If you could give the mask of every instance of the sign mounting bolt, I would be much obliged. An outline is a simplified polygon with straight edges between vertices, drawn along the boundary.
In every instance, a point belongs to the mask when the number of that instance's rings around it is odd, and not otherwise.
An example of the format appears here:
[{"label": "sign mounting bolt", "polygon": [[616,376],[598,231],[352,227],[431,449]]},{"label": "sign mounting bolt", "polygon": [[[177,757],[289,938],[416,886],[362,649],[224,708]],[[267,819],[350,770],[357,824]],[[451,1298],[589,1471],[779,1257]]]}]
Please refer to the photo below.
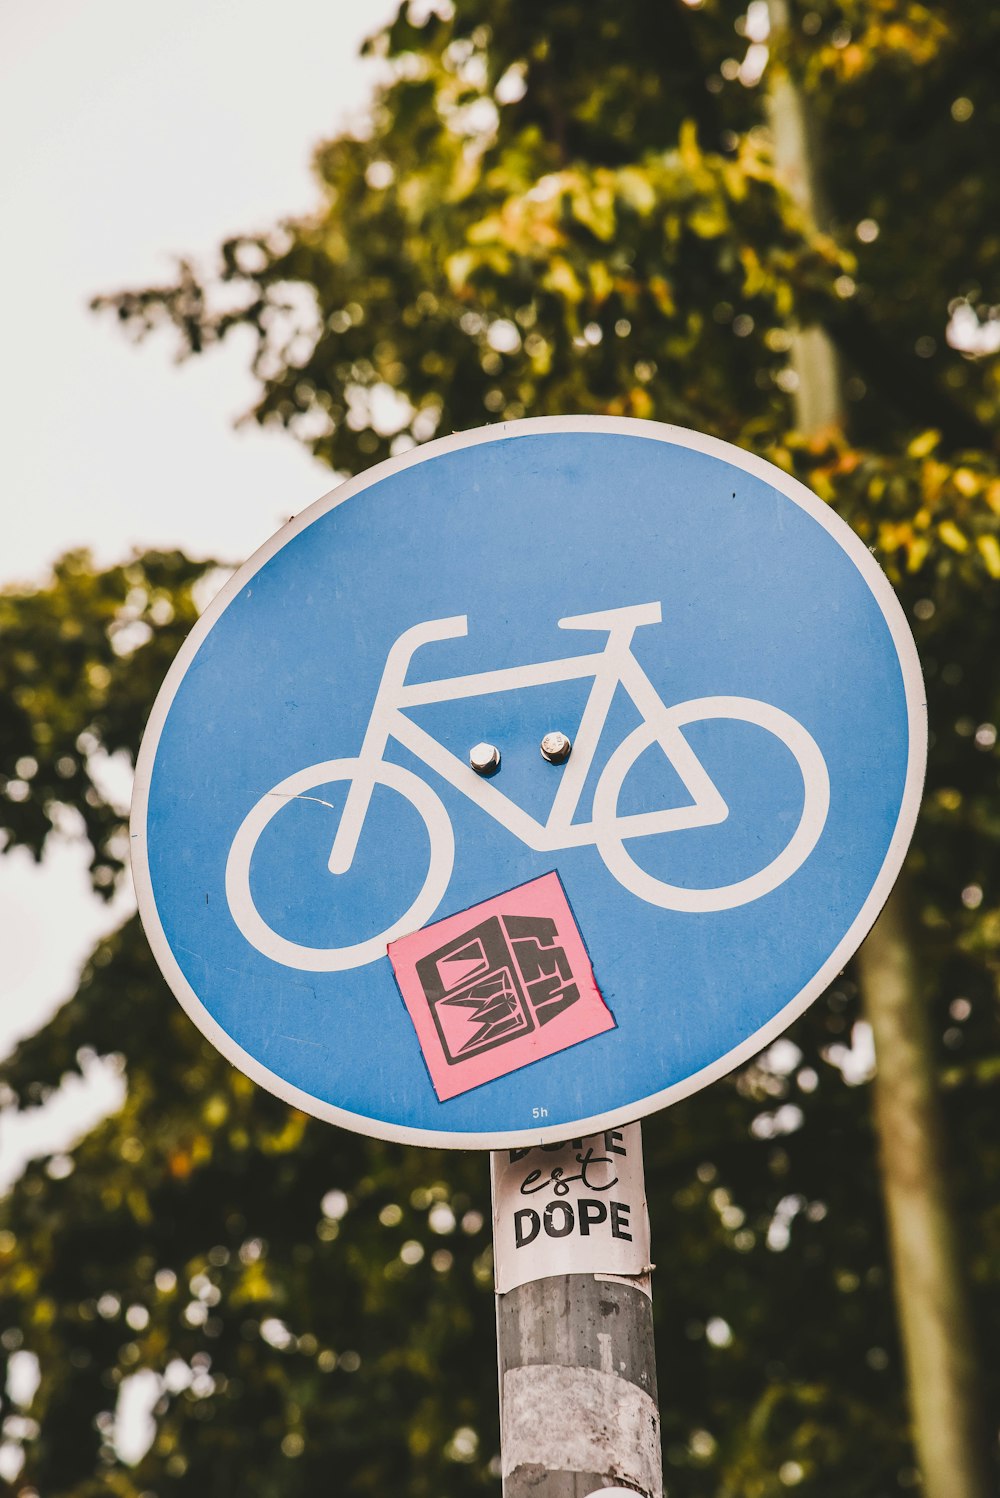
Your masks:
[{"label": "sign mounting bolt", "polygon": [[541,741],[540,750],[544,759],[553,764],[563,764],[568,758],[572,749],[572,742],[563,732],[555,731],[546,734]]},{"label": "sign mounting bolt", "polygon": [[495,775],[501,765],[501,754],[499,748],[489,743],[481,742],[473,746],[469,753],[469,762],[473,770],[482,777],[489,777]]}]

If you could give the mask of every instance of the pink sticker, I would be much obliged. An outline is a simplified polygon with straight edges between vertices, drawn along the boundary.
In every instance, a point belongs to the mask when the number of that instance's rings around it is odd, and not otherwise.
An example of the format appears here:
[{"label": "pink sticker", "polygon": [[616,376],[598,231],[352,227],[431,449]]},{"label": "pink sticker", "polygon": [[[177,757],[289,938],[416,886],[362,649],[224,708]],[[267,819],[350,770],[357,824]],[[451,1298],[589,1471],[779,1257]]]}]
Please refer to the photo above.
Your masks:
[{"label": "pink sticker", "polygon": [[557,873],[552,872],[391,943],[387,951],[439,1099],[445,1100],[616,1027],[615,1022],[598,989],[586,950]]}]

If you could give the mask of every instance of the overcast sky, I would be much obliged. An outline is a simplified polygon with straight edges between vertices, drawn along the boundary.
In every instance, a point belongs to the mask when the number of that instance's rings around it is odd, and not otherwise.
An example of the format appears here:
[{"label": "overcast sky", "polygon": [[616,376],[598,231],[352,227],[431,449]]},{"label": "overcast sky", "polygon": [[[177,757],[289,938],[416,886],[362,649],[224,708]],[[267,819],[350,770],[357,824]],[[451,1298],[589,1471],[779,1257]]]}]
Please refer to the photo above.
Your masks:
[{"label": "overcast sky", "polygon": [[[94,293],[166,280],[178,253],[207,258],[223,237],[307,209],[315,200],[308,164],[316,141],[360,119],[377,77],[377,64],[358,60],[359,45],[396,7],[388,0],[216,0],[6,0],[0,7],[0,202],[4,203],[4,357],[0,366],[4,524],[0,583],[41,581],[54,557],[69,547],[88,545],[102,563],[117,560],[135,547],[177,544],[191,553],[243,560],[285,520],[328,490],[331,476],[287,436],[232,426],[254,397],[245,342],[178,367],[167,335],[134,348],[109,318],[98,319],[86,309]],[[82,849],[64,848],[37,870],[19,854],[0,859],[0,923],[4,952],[0,992],[0,1054],[66,997],[98,931],[123,918],[128,896],[108,913],[89,897]],[[0,1123],[0,1186],[16,1172],[27,1145],[47,1149],[115,1097],[116,1078],[96,1075],[33,1126]]]}]

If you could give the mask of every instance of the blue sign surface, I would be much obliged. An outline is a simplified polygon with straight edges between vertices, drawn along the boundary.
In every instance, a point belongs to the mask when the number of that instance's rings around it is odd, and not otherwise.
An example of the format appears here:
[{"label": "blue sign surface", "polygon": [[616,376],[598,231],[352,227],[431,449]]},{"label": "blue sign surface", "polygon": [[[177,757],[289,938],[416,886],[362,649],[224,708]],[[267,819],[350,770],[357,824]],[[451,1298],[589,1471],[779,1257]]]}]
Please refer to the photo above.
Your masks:
[{"label": "blue sign surface", "polygon": [[[917,652],[892,590],[863,545],[820,501],[778,469],[716,440],[655,423],[598,418],[553,418],[494,426],[429,444],[343,485],[283,529],[235,575],[199,623],[163,684],[140,755],[131,830],[141,916],[159,963],[186,1010],[235,1065],[299,1107],[359,1131],[419,1143],[492,1147],[548,1141],[628,1121],[701,1087],[768,1043],[830,982],[869,930],[897,875],[919,807],[927,734]],[[389,943],[556,871],[614,1026],[440,1100],[386,949]],[[471,1015],[468,1050],[501,1049],[511,992],[498,980],[453,999]],[[482,742],[500,749],[500,771],[487,778],[470,769],[469,749]],[[564,764],[547,763],[538,746],[548,732],[567,734],[573,749]],[[451,972],[466,982],[479,960],[451,941]],[[461,1065],[463,1049],[454,1010],[445,1040]]]}]

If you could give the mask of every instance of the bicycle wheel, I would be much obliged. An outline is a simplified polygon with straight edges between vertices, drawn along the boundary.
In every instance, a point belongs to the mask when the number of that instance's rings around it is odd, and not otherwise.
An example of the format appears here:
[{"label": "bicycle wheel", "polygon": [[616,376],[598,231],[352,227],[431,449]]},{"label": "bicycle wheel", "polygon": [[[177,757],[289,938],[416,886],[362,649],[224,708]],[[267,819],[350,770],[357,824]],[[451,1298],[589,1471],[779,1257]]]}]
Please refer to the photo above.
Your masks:
[{"label": "bicycle wheel", "polygon": [[[309,792],[335,781],[354,780],[361,762],[356,758],[343,758],[312,765],[284,779],[265,794],[246,816],[231,845],[226,868],[226,894],[233,920],[245,938],[263,955],[285,966],[313,972],[338,971],[363,966],[385,956],[389,941],[423,926],[433,914],[447,890],[454,862],[454,834],[446,809],[436,793],[413,772],[388,762],[379,762],[374,773],[375,783],[396,791],[414,806],[425,824],[431,846],[428,870],[419,893],[404,914],[382,931],[357,943],[336,947],[314,947],[296,943],[280,935],[262,918],[254,902],[250,879],[250,867],[256,845],[265,828],[293,798],[308,798]],[[338,876],[329,875],[334,895]]]},{"label": "bicycle wheel", "polygon": [[[824,757],[811,735],[795,718],[768,704],[752,699],[719,696],[693,699],[665,709],[663,728],[681,729],[685,724],[716,719],[729,719],[753,724],[776,736],[794,757],[803,780],[803,808],[797,827],[781,852],[757,873],[727,885],[705,888],[672,885],[647,873],[634,861],[625,846],[629,818],[619,818],[618,801],[625,778],[643,752],[658,740],[658,728],[647,720],[624,739],[608,761],[595,790],[594,813],[598,851],[607,868],[623,887],[647,902],[665,909],[690,912],[711,912],[738,907],[773,891],[795,873],[813,850],[825,825],[830,799],[829,777]],[[643,818],[649,824],[655,816]]]}]

